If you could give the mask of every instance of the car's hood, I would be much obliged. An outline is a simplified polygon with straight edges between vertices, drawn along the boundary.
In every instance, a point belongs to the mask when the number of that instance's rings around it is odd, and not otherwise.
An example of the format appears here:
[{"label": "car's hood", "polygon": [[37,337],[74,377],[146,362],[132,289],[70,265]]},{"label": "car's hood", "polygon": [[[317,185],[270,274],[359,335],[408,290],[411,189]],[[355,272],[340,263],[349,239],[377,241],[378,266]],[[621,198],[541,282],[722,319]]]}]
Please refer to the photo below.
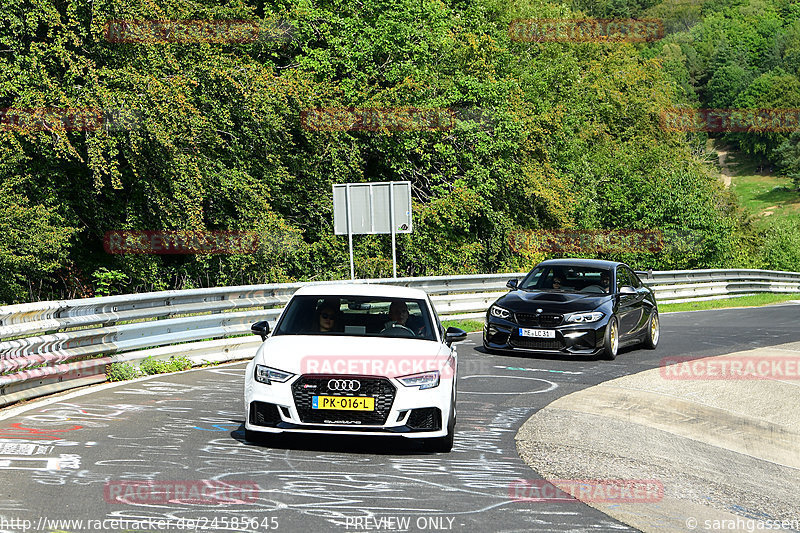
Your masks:
[{"label": "car's hood", "polygon": [[342,374],[365,375],[388,375],[393,377],[442,368],[447,362],[449,351],[443,344],[433,341],[403,338],[364,337],[313,335],[306,336],[294,335],[281,335],[268,338],[258,350],[255,362],[297,374]]},{"label": "car's hood", "polygon": [[499,299],[496,304],[511,311],[534,312],[539,308],[545,313],[549,312],[563,314],[572,312],[587,311],[593,310],[612,299],[611,295],[586,294],[549,291],[540,292],[516,290],[510,292]]}]

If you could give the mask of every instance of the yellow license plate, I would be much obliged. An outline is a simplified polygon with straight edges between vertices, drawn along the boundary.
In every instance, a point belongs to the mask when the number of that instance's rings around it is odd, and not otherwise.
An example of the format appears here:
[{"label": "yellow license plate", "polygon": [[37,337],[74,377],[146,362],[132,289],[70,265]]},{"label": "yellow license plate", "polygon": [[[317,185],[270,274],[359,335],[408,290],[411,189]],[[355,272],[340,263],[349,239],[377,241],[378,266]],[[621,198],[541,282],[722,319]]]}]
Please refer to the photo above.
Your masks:
[{"label": "yellow license plate", "polygon": [[374,397],[350,397],[328,396],[312,396],[312,409],[340,410],[357,411],[375,411],[375,401]]}]

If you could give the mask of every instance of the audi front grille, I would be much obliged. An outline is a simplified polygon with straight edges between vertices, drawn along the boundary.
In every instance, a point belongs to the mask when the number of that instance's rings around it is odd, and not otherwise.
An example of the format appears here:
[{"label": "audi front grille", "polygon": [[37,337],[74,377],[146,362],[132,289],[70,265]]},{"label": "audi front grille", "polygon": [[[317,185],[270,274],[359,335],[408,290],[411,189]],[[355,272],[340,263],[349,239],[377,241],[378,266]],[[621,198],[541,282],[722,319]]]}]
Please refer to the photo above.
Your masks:
[{"label": "audi front grille", "polygon": [[[329,424],[380,425],[385,424],[393,403],[396,393],[396,388],[388,379],[384,378],[353,376],[335,376],[303,375],[292,384],[292,393],[296,408],[301,422],[312,424]],[[375,397],[375,411],[357,411],[312,409],[312,397],[321,395],[330,396],[361,397]],[[354,386],[352,382],[359,383],[356,391]]]}]

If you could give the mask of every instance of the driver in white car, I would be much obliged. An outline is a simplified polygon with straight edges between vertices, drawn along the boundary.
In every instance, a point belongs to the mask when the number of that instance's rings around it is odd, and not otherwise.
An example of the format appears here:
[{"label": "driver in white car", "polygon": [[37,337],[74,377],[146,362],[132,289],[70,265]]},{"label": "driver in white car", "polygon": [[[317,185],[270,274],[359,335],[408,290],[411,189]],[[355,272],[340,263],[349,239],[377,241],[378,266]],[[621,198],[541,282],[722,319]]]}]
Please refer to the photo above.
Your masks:
[{"label": "driver in white car", "polygon": [[390,320],[385,324],[385,328],[393,327],[396,324],[405,327],[409,317],[409,310],[407,304],[401,300],[395,300],[390,304],[389,311],[389,316]]},{"label": "driver in white car", "polygon": [[410,313],[406,302],[402,300],[395,300],[390,304],[389,311],[389,316],[390,320],[386,322],[382,334],[391,333],[400,333],[397,329],[407,331],[411,334],[419,335],[424,328],[424,326],[415,331],[414,325],[408,323]]}]

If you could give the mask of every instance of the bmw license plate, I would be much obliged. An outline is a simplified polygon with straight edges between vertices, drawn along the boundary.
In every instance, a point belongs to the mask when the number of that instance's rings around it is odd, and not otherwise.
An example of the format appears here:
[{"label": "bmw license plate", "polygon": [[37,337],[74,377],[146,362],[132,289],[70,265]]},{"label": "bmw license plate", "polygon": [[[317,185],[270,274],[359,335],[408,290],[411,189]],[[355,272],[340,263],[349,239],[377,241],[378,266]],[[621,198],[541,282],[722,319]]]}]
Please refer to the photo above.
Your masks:
[{"label": "bmw license plate", "polygon": [[374,411],[375,397],[351,397],[329,396],[312,396],[312,409],[344,410],[351,411]]},{"label": "bmw license plate", "polygon": [[533,329],[519,328],[519,335],[522,337],[544,338],[555,339],[555,330]]}]

